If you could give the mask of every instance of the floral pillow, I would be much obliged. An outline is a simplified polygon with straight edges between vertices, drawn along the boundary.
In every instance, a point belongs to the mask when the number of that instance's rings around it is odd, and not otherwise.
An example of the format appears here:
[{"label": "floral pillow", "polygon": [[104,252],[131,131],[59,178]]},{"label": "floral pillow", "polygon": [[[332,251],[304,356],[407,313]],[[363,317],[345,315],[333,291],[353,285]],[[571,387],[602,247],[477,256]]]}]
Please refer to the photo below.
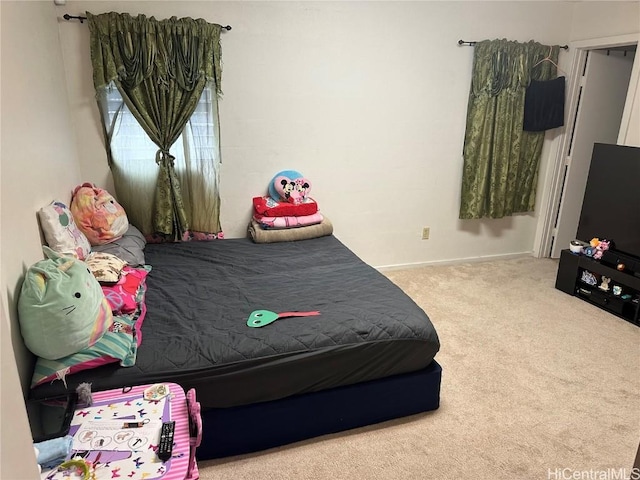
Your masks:
[{"label": "floral pillow", "polygon": [[127,231],[129,223],[125,210],[109,192],[91,183],[84,183],[75,188],[71,202],[70,209],[81,231],[85,234],[91,245],[102,245],[118,239]]},{"label": "floral pillow", "polygon": [[45,239],[50,248],[61,255],[72,256],[81,260],[86,259],[91,250],[91,246],[87,238],[78,227],[70,210],[63,202],[55,201],[39,210],[38,215]]}]

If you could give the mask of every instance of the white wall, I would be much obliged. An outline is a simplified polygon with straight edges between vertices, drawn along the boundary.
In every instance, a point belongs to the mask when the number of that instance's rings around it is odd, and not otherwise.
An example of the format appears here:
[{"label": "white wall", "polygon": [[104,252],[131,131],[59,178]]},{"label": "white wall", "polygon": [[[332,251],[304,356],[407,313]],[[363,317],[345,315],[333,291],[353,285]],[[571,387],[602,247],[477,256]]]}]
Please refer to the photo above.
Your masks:
[{"label": "white wall", "polygon": [[[637,52],[633,55],[634,61],[625,106],[623,117],[618,139],[619,144],[630,146],[640,147],[640,61]],[[636,37],[640,38],[640,34]],[[629,122],[625,125],[625,121]]]},{"label": "white wall", "polygon": [[[301,171],[315,182],[314,195],[336,226],[336,235],[372,265],[386,265],[505,254],[531,250],[536,216],[522,216],[499,221],[457,221],[464,123],[473,49],[456,45],[457,39],[476,40],[500,37],[563,44],[571,40],[637,32],[638,2],[587,2],[589,6],[563,2],[168,2],[68,2],[65,7],[54,7],[53,2],[0,1],[1,32],[1,214],[0,229],[2,353],[1,412],[2,441],[0,478],[31,478],[30,451],[24,408],[12,395],[29,382],[31,364],[18,333],[15,300],[25,269],[42,257],[35,211],[55,198],[68,201],[71,188],[81,181],[92,181],[111,187],[93,95],[86,24],[61,20],[63,13],[125,11],[165,17],[192,16],[234,26],[223,38],[224,75],[221,108],[223,152],[223,225],[229,236],[242,236],[249,216],[251,197],[265,191],[267,182],[276,171],[290,167]],[[556,132],[544,148],[542,173],[546,168]],[[431,226],[431,241],[420,241],[421,226]],[[10,364],[13,355],[17,360],[19,383]]]},{"label": "white wall", "polygon": [[53,2],[19,2],[1,1],[0,6],[1,28],[1,96],[1,211],[0,232],[1,288],[0,315],[2,324],[1,431],[0,479],[15,479],[34,478],[37,474],[24,405],[20,400],[32,374],[32,358],[25,348],[20,335],[15,304],[24,272],[31,264],[43,258],[36,211],[56,198],[69,201],[71,188],[81,180],[70,119],[58,30]]},{"label": "white wall", "polygon": [[8,319],[5,316],[5,303],[4,298],[0,298],[0,335],[1,345],[0,350],[2,366],[2,384],[0,390],[0,478],[10,480],[18,480],[39,478],[36,469],[36,461],[32,445],[32,440],[18,374],[14,358]]},{"label": "white wall", "polygon": [[[19,292],[20,280],[27,268],[36,261],[42,259],[41,239],[36,215],[36,211],[56,198],[69,203],[72,189],[81,179],[65,86],[65,79],[53,2],[20,2],[2,1],[1,61],[2,71],[1,109],[2,134],[1,223],[2,227],[1,250],[2,269],[1,274],[1,287],[8,297],[9,316],[12,321],[12,333],[15,337],[16,326],[15,301]],[[24,352],[16,351],[22,377],[24,373]]]},{"label": "white wall", "polygon": [[[523,41],[533,39],[553,45],[569,42],[573,4],[562,2],[362,2],[84,2],[68,1],[65,11],[99,13],[112,10],[153,15],[160,19],[173,15],[199,17],[234,28],[223,36],[223,98],[220,104],[223,162],[221,183],[223,228],[228,237],[244,236],[251,209],[251,197],[264,193],[268,182],[279,169],[298,169],[315,183],[312,194],[334,224],[336,236],[368,262],[376,266],[531,252],[537,219],[535,215],[524,215],[500,220],[458,221],[458,214],[463,141],[473,48],[457,46],[458,39],[473,40],[501,37]],[[111,187],[93,93],[87,27],[76,22],[59,25],[73,119],[84,179]],[[431,240],[421,241],[422,226],[431,226]],[[542,153],[546,165],[549,148]]]},{"label": "white wall", "polygon": [[628,128],[625,134],[625,139],[623,143],[626,145],[640,147],[640,82],[638,82],[637,88],[632,94],[633,98]]},{"label": "white wall", "polygon": [[[631,34],[640,32],[640,1],[629,1],[627,2],[581,2],[575,5],[571,37],[572,41],[584,40],[619,35]],[[623,144],[640,147],[640,82],[637,82],[635,90],[631,91],[627,101],[631,103],[628,129],[625,133]]]},{"label": "white wall", "polygon": [[586,40],[597,38],[635,33],[640,32],[640,1],[634,0],[632,1],[613,2],[603,1],[598,2],[584,1],[575,3],[571,32],[571,41]]}]

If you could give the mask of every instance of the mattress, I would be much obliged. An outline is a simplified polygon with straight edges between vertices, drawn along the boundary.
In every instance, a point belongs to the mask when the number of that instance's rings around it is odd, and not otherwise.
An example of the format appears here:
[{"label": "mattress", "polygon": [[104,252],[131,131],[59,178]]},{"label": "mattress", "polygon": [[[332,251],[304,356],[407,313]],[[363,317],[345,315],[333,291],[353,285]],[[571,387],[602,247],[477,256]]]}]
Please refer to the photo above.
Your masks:
[{"label": "mattress", "polygon": [[[349,385],[422,369],[429,365],[439,349],[438,336],[428,316],[400,289],[379,272],[366,264],[332,235],[298,242],[255,244],[247,239],[146,245],[146,261],[153,267],[147,279],[147,313],[142,330],[142,342],[134,366],[126,368],[113,364],[67,376],[67,388],[71,389],[81,382],[90,382],[94,391],[157,382],[176,382],[186,389],[196,388],[203,409],[236,407]],[[319,316],[283,318],[261,328],[248,328],[247,319],[253,310],[269,310],[274,312],[319,311]],[[33,389],[32,396],[38,398],[62,393],[65,389],[61,381]]]}]

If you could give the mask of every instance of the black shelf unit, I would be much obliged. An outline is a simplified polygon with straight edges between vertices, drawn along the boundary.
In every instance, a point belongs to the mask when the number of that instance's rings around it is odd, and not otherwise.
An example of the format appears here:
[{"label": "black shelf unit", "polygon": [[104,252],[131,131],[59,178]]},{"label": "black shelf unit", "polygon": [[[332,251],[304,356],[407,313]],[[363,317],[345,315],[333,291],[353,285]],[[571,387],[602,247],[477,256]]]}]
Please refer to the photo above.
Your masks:
[{"label": "black shelf unit", "polygon": [[[562,250],[555,287],[568,294],[576,296],[640,327],[640,278],[630,273],[619,271],[615,268],[604,264],[587,256],[573,253],[569,250]],[[602,275],[611,278],[608,292],[599,288],[600,279],[596,285],[591,285],[581,280],[584,271],[592,272],[599,279]],[[620,286],[622,290],[622,295],[616,295],[612,293],[613,286]]]}]

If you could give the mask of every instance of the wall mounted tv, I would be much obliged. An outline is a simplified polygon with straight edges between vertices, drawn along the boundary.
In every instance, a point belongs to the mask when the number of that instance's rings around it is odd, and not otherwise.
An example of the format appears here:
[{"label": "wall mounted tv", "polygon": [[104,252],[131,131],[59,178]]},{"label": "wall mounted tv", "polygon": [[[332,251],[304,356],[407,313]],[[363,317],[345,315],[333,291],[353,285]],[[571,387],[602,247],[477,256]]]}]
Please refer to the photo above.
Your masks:
[{"label": "wall mounted tv", "polygon": [[640,148],[607,144],[595,143],[592,156],[576,239],[588,242],[594,237],[614,240],[616,251],[640,258]]}]

